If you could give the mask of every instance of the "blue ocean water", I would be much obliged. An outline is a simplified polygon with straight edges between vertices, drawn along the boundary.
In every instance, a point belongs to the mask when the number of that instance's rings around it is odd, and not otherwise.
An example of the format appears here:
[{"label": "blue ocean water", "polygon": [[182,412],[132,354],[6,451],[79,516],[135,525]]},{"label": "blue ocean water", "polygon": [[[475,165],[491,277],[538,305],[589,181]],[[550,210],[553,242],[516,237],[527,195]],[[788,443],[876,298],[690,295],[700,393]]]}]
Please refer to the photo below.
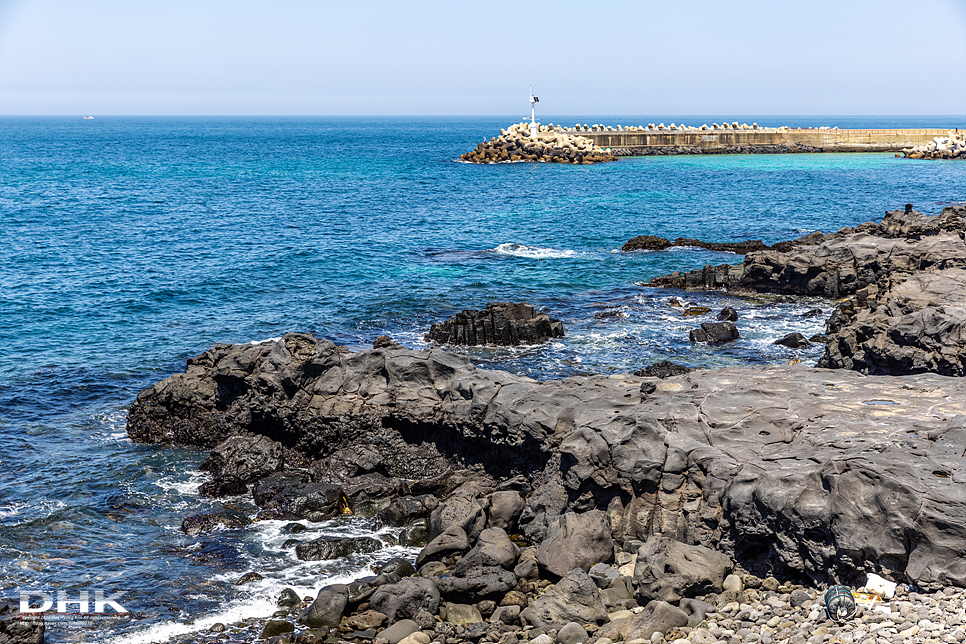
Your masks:
[{"label": "blue ocean water", "polygon": [[[373,563],[372,558],[334,563],[328,569],[301,564],[281,544],[288,536],[274,521],[230,533],[185,538],[178,529],[183,516],[223,503],[196,497],[203,451],[134,445],[123,432],[127,409],[140,389],[183,368],[185,360],[217,342],[254,342],[292,331],[308,331],[360,350],[384,333],[415,349],[432,322],[495,300],[529,301],[564,322],[568,337],[548,345],[509,350],[466,350],[482,365],[544,378],[635,370],[663,358],[695,367],[817,360],[820,348],[798,353],[771,344],[787,332],[820,333],[825,317],[803,318],[801,312],[830,305],[815,299],[785,304],[768,299],[648,289],[640,284],[657,275],[742,259],[733,255],[686,248],[663,252],[621,253],[620,245],[639,233],[716,240],[761,239],[768,243],[860,223],[909,202],[930,215],[966,198],[966,163],[898,160],[891,153],[650,157],[592,166],[537,164],[472,165],[456,162],[459,155],[513,122],[514,118],[27,118],[1,117],[0,122],[0,511],[0,596],[17,597],[21,590],[123,591],[125,605],[142,619],[115,623],[54,625],[49,641],[91,641],[92,628],[128,641],[157,641],[209,623],[272,612],[273,594],[286,585],[308,594],[333,579],[348,579]],[[865,127],[964,127],[963,117],[558,117],[552,123],[757,122],[762,125]],[[739,309],[742,340],[722,348],[697,347],[686,341],[694,320],[682,320],[666,302],[673,297],[718,309],[727,304]],[[372,527],[362,521],[311,526],[315,532],[367,533]],[[266,579],[240,588],[232,582],[253,569]],[[239,497],[225,502],[248,511],[251,503]]]}]

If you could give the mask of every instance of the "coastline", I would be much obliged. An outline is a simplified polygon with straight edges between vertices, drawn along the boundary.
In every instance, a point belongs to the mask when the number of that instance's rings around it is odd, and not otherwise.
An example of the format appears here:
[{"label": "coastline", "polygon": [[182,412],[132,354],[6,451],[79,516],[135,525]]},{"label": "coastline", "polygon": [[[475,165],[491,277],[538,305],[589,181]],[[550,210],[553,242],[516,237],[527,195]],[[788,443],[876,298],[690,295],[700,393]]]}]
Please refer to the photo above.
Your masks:
[{"label": "coastline", "polygon": [[[216,469],[215,489],[259,480],[289,462],[310,478],[352,490],[349,497],[408,527],[424,525],[427,543],[416,563],[441,562],[419,578],[430,579],[442,596],[459,603],[489,574],[510,577],[495,592],[502,596],[534,575],[549,591],[584,582],[566,571],[619,561],[658,547],[660,539],[725,554],[744,581],[776,579],[774,590],[786,593],[831,583],[847,583],[856,589],[870,572],[949,597],[966,585],[966,570],[958,567],[966,548],[966,518],[950,511],[966,504],[958,487],[963,475],[965,380],[932,375],[863,376],[852,371],[789,366],[767,369],[706,370],[662,379],[623,375],[540,382],[476,368],[464,358],[436,350],[416,352],[393,346],[352,355],[307,335],[289,334],[270,346],[218,347],[190,362],[188,372],[142,392],[129,417],[128,431],[136,441],[219,446],[253,433],[280,445],[287,457],[267,461],[263,447],[248,452],[244,462],[263,464],[251,474]],[[899,239],[949,235],[949,243],[962,245],[961,220],[954,207],[940,217],[924,218],[913,210],[895,211],[881,224],[867,224],[788,251],[828,258],[821,243],[856,244],[874,231]],[[467,567],[485,526],[495,540],[519,533],[523,549],[488,572]],[[707,614],[723,608],[721,579],[683,596],[708,605],[695,627],[710,632]],[[301,518],[293,509],[301,492],[283,486],[262,520]],[[875,281],[895,282],[903,267],[885,265],[867,281],[852,283],[846,292],[871,304],[867,287]],[[634,597],[654,612],[662,599],[642,585],[647,572],[633,568]],[[834,296],[828,279],[811,278],[764,290],[801,295],[800,283]],[[513,511],[498,523],[494,495],[505,492]],[[426,499],[402,514],[383,514],[403,499]],[[783,251],[749,252],[744,263],[752,266]],[[373,463],[340,475],[331,468],[342,462]],[[421,618],[427,639],[447,621]],[[608,623],[640,617],[591,618],[605,635]],[[522,612],[535,640],[540,617]],[[590,560],[576,553],[602,545],[611,543]],[[536,558],[525,574],[520,561],[528,550]],[[341,591],[332,587],[321,589],[317,603]],[[218,402],[222,388],[230,385],[232,398]],[[257,426],[247,410],[253,405],[261,411]],[[526,606],[544,606],[536,592]],[[407,578],[382,581],[395,589]],[[546,625],[563,626],[557,613]],[[474,607],[480,615],[492,606]]]}]

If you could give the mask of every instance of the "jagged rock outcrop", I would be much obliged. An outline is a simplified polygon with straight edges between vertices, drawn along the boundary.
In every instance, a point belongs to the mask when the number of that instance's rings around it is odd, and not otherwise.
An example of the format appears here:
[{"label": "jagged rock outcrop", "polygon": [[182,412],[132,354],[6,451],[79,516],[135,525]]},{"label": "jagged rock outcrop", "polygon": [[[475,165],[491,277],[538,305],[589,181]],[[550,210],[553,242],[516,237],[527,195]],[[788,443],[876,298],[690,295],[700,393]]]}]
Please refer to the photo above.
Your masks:
[{"label": "jagged rock outcrop", "polygon": [[[429,514],[464,534],[457,553],[474,546],[467,534],[486,525],[486,499],[498,489],[493,481],[512,479],[512,489],[531,489],[518,520],[520,532],[537,545],[552,537],[563,513],[603,510],[617,544],[659,535],[720,550],[750,571],[820,581],[853,580],[870,571],[929,588],[966,583],[966,435],[966,380],[926,374],[887,379],[795,366],[698,371],[662,379],[628,375],[569,378],[563,381],[539,382],[502,372],[476,369],[468,359],[436,350],[379,349],[346,355],[328,341],[292,333],[275,342],[231,347],[222,344],[189,361],[188,370],[143,391],[129,413],[128,434],[136,441],[214,446],[234,434],[264,435],[280,443],[291,458],[313,463],[355,443],[377,451],[386,474],[421,480],[395,492],[398,496],[432,494],[445,500]],[[515,566],[519,576],[532,574],[534,555],[524,552]],[[455,497],[472,512],[440,510]],[[464,478],[455,468],[475,468],[474,478]],[[641,400],[641,385],[652,383],[651,393]]]},{"label": "jagged rock outcrop", "polygon": [[721,289],[738,292],[850,298],[833,312],[827,327],[828,342],[819,367],[851,369],[870,374],[892,375],[929,372],[959,376],[966,375],[966,312],[963,298],[966,263],[966,206],[949,206],[936,216],[926,216],[908,207],[886,213],[882,222],[869,222],[826,235],[813,233],[788,245],[776,244],[769,249],[748,253],[740,266],[709,266],[685,274],[677,273],[652,279],[649,286],[700,289]]},{"label": "jagged rock outcrop", "polygon": [[545,314],[538,314],[532,305],[521,303],[488,302],[486,310],[464,310],[448,320],[433,324],[425,338],[426,342],[433,341],[441,344],[472,345],[514,346],[524,344],[537,344],[552,338],[564,337],[564,326],[559,320],[552,318]]}]

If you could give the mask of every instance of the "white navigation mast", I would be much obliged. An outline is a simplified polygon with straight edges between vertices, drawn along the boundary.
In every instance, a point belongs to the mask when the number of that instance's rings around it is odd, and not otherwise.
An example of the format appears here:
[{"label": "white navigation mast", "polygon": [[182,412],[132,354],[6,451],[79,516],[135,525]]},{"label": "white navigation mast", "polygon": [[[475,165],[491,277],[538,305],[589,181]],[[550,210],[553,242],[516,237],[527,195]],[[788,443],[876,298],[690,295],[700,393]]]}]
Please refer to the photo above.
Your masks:
[{"label": "white navigation mast", "polygon": [[539,102],[539,98],[533,95],[532,90],[532,84],[530,87],[531,119],[530,130],[530,135],[534,137],[538,134],[538,126],[535,121],[535,104]]}]

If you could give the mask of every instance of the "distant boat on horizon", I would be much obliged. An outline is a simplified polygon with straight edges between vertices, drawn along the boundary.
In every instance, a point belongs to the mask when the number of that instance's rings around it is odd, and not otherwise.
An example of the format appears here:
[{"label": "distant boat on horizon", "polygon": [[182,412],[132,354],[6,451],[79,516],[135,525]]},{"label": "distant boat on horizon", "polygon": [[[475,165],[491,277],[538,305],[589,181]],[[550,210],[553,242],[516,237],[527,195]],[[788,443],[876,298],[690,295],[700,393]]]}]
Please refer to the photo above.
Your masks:
[{"label": "distant boat on horizon", "polygon": [[95,118],[92,116],[85,116],[81,118],[85,120],[92,120]]}]

